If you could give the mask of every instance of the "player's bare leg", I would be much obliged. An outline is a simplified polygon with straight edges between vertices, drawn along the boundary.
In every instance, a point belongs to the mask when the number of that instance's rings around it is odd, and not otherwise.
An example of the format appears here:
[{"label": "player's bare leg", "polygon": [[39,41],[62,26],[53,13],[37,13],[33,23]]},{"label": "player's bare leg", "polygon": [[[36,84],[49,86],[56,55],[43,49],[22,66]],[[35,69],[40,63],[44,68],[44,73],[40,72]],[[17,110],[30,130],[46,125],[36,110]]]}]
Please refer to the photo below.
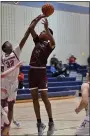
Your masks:
[{"label": "player's bare leg", "polygon": [[8,102],[8,115],[9,125],[8,126],[6,125],[2,133],[2,136],[6,136],[4,135],[8,136],[9,134],[10,125],[13,117],[13,111],[14,101],[10,102]]},{"label": "player's bare leg", "polygon": [[5,109],[1,107],[1,124],[2,128],[1,132],[2,136],[7,136],[9,132],[9,121],[7,115],[7,113],[3,110]]},{"label": "player's bare leg", "polygon": [[53,134],[55,130],[53,119],[52,114],[51,104],[48,98],[48,94],[46,90],[42,90],[41,92],[40,90],[41,96],[41,97],[45,105],[46,110],[49,118],[49,122],[48,127],[49,125],[48,129],[47,134],[49,136],[53,135]]},{"label": "player's bare leg", "polygon": [[37,119],[41,119],[40,112],[40,107],[39,103],[38,90],[36,89],[32,90],[31,89],[31,94],[32,96],[34,109],[36,116]]},{"label": "player's bare leg", "polygon": [[11,101],[9,102],[8,103],[8,118],[11,125],[11,122],[13,118],[13,109],[15,101]]},{"label": "player's bare leg", "polygon": [[2,136],[9,136],[9,134],[10,126],[5,126],[1,133],[2,133]]},{"label": "player's bare leg", "polygon": [[[4,135],[8,136],[9,130],[10,129],[8,123],[9,125],[8,120],[6,113],[5,114],[4,110],[2,110],[3,114],[1,114],[1,118],[3,122],[3,127],[1,132],[2,136],[6,136]],[[2,109],[3,108],[7,105],[7,99],[2,99],[1,102]],[[6,123],[5,124],[5,122],[6,122]]]},{"label": "player's bare leg", "polygon": [[[48,95],[46,89],[44,92],[44,90],[40,92],[41,94],[42,101],[44,102],[47,113],[49,118],[52,118],[52,113],[51,104],[48,98]],[[53,120],[52,119],[52,121],[53,121]]]},{"label": "player's bare leg", "polygon": [[[14,115],[13,116],[12,122],[15,124],[13,125],[15,125],[19,128],[20,127],[20,123],[15,120]],[[8,107],[7,104],[4,108],[4,110],[8,115]]]},{"label": "player's bare leg", "polygon": [[31,91],[33,102],[34,109],[37,120],[37,121],[38,135],[41,136],[43,135],[43,132],[46,126],[41,122],[40,108],[39,100],[38,95],[38,90],[36,88],[35,90],[31,90]]}]

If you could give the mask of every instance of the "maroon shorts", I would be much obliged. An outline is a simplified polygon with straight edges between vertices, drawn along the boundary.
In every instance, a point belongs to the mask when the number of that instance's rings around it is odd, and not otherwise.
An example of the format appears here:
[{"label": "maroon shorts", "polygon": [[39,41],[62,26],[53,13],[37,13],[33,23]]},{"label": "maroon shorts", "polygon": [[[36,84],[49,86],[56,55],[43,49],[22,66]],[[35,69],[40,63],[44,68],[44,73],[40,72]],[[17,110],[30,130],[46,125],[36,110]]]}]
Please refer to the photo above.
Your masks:
[{"label": "maroon shorts", "polygon": [[31,90],[34,89],[39,89],[40,91],[43,90],[47,90],[48,86],[47,84],[47,80],[46,69],[42,69],[30,68],[28,76],[29,83],[29,87]]}]

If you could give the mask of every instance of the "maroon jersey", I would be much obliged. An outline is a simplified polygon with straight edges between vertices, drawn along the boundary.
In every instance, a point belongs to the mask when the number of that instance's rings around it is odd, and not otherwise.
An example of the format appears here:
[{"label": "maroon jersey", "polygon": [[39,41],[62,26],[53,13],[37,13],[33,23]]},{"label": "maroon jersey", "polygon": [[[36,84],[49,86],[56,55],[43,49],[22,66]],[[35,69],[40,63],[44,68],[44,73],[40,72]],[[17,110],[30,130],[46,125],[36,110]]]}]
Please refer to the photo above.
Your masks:
[{"label": "maroon jersey", "polygon": [[47,60],[49,56],[53,50],[55,48],[52,49],[49,44],[51,43],[45,41],[41,41],[38,36],[33,40],[35,44],[35,45],[34,49],[33,49],[30,61],[30,65],[32,66],[41,67],[45,67],[47,63]]}]

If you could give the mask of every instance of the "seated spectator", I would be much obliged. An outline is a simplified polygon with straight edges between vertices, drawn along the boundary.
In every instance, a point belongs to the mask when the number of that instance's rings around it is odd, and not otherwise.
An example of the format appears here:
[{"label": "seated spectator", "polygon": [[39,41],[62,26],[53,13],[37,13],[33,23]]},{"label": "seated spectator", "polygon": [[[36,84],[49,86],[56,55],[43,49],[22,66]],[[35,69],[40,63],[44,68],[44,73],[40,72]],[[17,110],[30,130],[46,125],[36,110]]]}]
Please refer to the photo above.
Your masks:
[{"label": "seated spectator", "polygon": [[77,58],[73,55],[72,54],[69,58],[68,60],[67,58],[69,65],[69,70],[73,70],[77,71],[79,67],[80,68],[82,67],[76,62]]},{"label": "seated spectator", "polygon": [[62,74],[66,76],[68,76],[69,72],[68,74],[68,70],[67,67],[63,66],[65,65],[61,63],[63,62],[61,61],[60,60],[58,64],[57,62],[56,69],[59,71],[60,75]]},{"label": "seated spectator", "polygon": [[57,77],[59,74],[59,72],[55,69],[55,65],[53,63],[50,68],[50,70],[52,74],[53,77]]},{"label": "seated spectator", "polygon": [[24,89],[23,83],[24,79],[24,75],[21,70],[23,68],[21,67],[20,66],[20,71],[18,77],[19,84],[18,87],[20,89]]},{"label": "seated spectator", "polygon": [[69,64],[77,63],[76,62],[76,57],[73,56],[75,55],[71,55],[69,58]]},{"label": "seated spectator", "polygon": [[55,56],[57,55],[54,54],[50,61],[50,65],[54,64],[55,66],[59,61]]},{"label": "seated spectator", "polygon": [[52,74],[53,77],[57,77],[58,76],[63,77],[67,76],[67,70],[65,68],[61,69],[60,68],[58,64],[57,69],[56,68],[54,64],[52,64],[50,68],[50,70]]}]

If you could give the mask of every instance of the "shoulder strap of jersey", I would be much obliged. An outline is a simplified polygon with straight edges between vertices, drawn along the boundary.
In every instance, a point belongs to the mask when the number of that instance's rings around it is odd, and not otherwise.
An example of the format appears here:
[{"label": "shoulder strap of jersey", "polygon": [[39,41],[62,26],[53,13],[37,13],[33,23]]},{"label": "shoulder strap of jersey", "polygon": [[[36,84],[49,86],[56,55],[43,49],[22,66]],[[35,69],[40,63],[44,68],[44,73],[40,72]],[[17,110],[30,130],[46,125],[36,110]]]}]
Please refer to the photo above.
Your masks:
[{"label": "shoulder strap of jersey", "polygon": [[14,51],[13,52],[15,55],[18,61],[20,61],[18,57]]}]

